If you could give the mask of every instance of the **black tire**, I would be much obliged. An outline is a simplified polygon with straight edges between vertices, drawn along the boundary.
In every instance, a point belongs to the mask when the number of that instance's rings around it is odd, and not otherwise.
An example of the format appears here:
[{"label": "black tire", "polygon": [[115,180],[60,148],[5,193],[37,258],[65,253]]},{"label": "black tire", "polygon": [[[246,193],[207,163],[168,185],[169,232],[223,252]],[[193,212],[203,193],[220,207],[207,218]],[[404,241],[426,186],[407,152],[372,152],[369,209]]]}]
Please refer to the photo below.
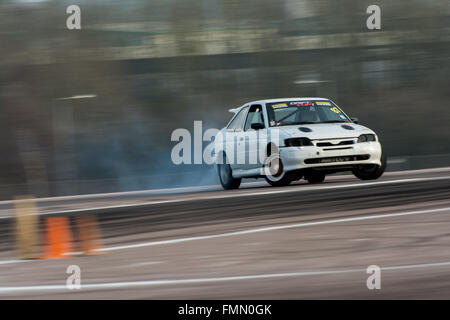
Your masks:
[{"label": "black tire", "polygon": [[304,175],[303,171],[294,171],[296,172],[292,172],[293,181],[297,181],[301,180],[304,176]]},{"label": "black tire", "polygon": [[272,181],[266,177],[265,178],[268,183],[272,186],[276,187],[280,187],[289,185],[294,179],[295,177],[288,173],[287,172],[284,176],[284,177],[277,181]]},{"label": "black tire", "polygon": [[[278,168],[276,172],[271,172],[272,177],[279,178],[277,177],[283,176],[278,180],[269,179],[267,175],[265,177],[266,181],[272,186],[276,187],[280,187],[289,185],[295,178],[294,174],[293,174],[289,172],[285,173],[283,163],[278,153],[269,156],[266,160],[265,162],[269,161],[270,164],[272,164],[271,158],[274,157],[279,161],[278,164]],[[264,165],[269,165],[265,163]]]},{"label": "black tire", "polygon": [[352,170],[353,174],[358,178],[362,180],[373,180],[377,179],[381,177],[385,170],[387,165],[387,161],[384,152],[381,157],[381,166],[375,165],[367,165],[361,166]]},{"label": "black tire", "polygon": [[241,183],[242,179],[240,178],[233,178],[232,174],[232,170],[231,167],[226,159],[226,157],[224,154],[224,159],[223,164],[219,164],[217,165],[218,173],[219,180],[223,188],[223,189],[227,190],[238,189]]},{"label": "black tire", "polygon": [[313,171],[306,174],[305,173],[305,178],[308,182],[312,184],[316,184],[324,182],[325,178],[325,174],[321,172],[315,172]]}]

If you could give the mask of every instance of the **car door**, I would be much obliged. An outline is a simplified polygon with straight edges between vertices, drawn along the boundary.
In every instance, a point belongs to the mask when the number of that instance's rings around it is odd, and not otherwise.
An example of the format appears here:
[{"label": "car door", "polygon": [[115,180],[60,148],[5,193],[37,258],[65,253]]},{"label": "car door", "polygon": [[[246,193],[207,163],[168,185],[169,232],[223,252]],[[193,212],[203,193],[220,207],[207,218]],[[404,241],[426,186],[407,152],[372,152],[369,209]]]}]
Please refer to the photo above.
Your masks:
[{"label": "car door", "polygon": [[262,105],[256,104],[250,106],[247,117],[244,127],[244,131],[243,140],[241,140],[245,147],[245,153],[246,161],[244,169],[248,170],[257,168],[261,166],[258,152],[259,148],[259,142],[260,134],[262,129],[256,130],[252,128],[252,124],[261,124],[265,127],[264,121],[263,110]]},{"label": "car door", "polygon": [[242,156],[239,152],[241,146],[243,141],[243,130],[244,124],[247,114],[249,107],[245,105],[236,115],[227,127],[225,141],[225,151],[230,165],[233,170],[237,169],[238,170],[243,168],[244,164],[245,163],[241,163]]}]

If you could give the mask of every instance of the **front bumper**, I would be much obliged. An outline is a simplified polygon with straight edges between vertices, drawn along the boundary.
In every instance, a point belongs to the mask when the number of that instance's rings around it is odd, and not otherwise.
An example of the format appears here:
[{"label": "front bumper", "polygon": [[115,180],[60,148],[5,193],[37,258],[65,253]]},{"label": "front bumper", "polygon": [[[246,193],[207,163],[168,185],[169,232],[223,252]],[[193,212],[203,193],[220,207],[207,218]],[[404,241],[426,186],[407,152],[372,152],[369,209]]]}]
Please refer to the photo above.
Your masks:
[{"label": "front bumper", "polygon": [[357,143],[347,146],[323,147],[312,146],[296,147],[286,147],[280,148],[280,155],[285,171],[290,171],[311,168],[318,168],[335,167],[349,168],[364,164],[372,164],[381,165],[381,160],[382,148],[378,141],[371,142]]}]

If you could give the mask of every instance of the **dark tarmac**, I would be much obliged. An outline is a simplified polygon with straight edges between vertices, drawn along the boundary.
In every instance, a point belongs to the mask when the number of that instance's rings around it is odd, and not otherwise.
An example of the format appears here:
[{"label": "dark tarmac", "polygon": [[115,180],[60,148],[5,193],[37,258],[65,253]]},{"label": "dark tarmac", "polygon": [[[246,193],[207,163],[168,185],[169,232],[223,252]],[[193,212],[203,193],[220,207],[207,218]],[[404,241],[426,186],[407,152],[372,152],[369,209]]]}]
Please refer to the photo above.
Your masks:
[{"label": "dark tarmac", "polygon": [[[439,169],[388,173],[378,180],[371,182],[360,181],[352,176],[332,176],[321,185],[310,185],[303,181],[289,187],[275,188],[259,182],[249,184],[243,189],[231,191],[218,191],[211,187],[190,192],[186,189],[174,194],[153,191],[40,200],[38,204],[43,217],[64,215],[70,217],[80,214],[96,214],[101,227],[103,246],[100,256],[75,256],[63,259],[23,261],[15,260],[11,202],[0,202],[0,299],[266,299],[450,299],[450,168]],[[78,265],[81,269],[81,290],[71,290],[66,287],[68,265]],[[369,290],[365,282],[370,275],[365,271],[370,264],[381,267],[381,289]]]}]

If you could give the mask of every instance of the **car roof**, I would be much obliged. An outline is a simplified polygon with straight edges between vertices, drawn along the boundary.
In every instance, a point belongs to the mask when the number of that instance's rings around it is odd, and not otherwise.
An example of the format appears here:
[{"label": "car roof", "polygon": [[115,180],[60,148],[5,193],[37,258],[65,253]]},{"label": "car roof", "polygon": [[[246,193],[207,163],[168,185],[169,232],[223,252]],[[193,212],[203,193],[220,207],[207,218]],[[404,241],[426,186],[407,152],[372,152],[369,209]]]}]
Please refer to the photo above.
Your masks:
[{"label": "car roof", "polygon": [[314,97],[294,97],[290,98],[284,98],[268,99],[253,101],[245,103],[245,104],[240,107],[228,110],[231,112],[236,113],[241,109],[246,106],[250,104],[257,104],[274,103],[287,101],[296,100],[294,101],[311,100],[321,100],[326,101],[331,99],[326,98]]}]

